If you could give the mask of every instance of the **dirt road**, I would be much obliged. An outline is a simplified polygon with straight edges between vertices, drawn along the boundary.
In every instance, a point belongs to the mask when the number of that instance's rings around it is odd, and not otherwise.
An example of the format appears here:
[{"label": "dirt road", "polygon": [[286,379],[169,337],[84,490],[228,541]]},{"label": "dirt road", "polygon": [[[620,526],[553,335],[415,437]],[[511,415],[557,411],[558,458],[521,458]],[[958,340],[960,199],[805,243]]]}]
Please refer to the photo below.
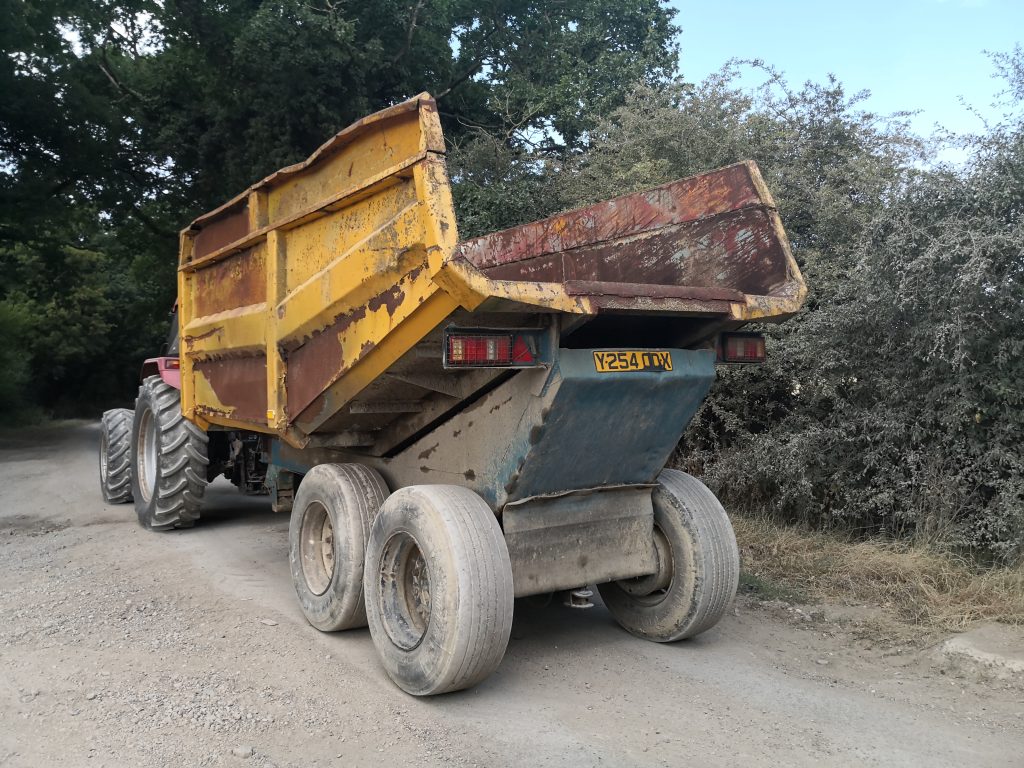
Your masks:
[{"label": "dirt road", "polygon": [[602,606],[584,611],[520,600],[507,657],[495,676],[471,691],[425,700],[410,698],[391,684],[378,664],[367,630],[323,635],[306,624],[294,598],[287,568],[287,518],[271,513],[265,500],[240,497],[230,485],[211,486],[202,523],[193,530],[154,535],[139,528],[131,507],[103,505],[96,475],[97,425],[82,424],[0,438],[0,766],[339,766],[343,765],[616,766],[1024,766],[1024,690],[1015,683],[985,682],[940,668],[921,644],[888,641],[858,624],[743,597],[720,626],[695,640],[670,646],[641,642],[618,629]]}]

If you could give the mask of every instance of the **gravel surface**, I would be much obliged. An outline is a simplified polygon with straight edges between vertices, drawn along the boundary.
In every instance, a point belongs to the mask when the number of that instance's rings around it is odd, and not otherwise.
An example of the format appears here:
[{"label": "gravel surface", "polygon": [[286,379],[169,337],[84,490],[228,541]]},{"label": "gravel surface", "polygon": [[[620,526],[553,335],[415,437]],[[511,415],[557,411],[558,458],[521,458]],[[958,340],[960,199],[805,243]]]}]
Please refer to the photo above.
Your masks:
[{"label": "gravel surface", "polygon": [[192,530],[153,535],[138,527],[131,506],[104,506],[99,493],[96,465],[97,425],[82,423],[0,437],[0,766],[324,766],[393,764],[461,766],[681,766],[1024,766],[1024,689],[1019,680],[997,680],[946,665],[932,652],[938,640],[887,626],[870,611],[832,607],[807,608],[743,597],[720,626],[693,641],[672,645],[646,644],[617,629],[602,605],[583,612],[536,600],[519,601],[508,655],[496,675],[474,690],[427,700],[409,698],[390,683],[379,666],[367,630],[324,635],[305,623],[294,598],[287,568],[287,517],[271,513],[266,500],[242,497],[229,484],[211,486],[202,522]]}]

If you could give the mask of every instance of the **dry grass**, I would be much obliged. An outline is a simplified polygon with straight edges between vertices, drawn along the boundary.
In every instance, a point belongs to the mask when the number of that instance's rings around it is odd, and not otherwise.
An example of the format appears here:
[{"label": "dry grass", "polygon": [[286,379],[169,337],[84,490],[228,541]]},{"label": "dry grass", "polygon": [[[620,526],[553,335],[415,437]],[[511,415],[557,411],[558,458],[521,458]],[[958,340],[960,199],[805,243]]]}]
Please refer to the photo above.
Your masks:
[{"label": "dry grass", "polygon": [[736,517],[733,521],[743,560],[743,569],[759,587],[767,585],[772,593],[800,595],[810,601],[854,602],[884,607],[902,621],[953,630],[962,629],[981,621],[995,621],[1024,626],[1024,567],[982,570],[955,556],[883,541],[852,542],[835,535],[803,531],[762,520]]}]

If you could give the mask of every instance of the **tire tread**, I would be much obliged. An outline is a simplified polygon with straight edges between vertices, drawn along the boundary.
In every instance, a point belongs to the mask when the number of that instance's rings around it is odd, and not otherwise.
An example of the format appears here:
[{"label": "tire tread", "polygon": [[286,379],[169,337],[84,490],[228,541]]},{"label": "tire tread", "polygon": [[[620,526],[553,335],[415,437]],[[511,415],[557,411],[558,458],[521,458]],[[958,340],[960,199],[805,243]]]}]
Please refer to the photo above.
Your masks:
[{"label": "tire tread", "polygon": [[[150,529],[161,530],[191,527],[200,517],[201,506],[207,484],[206,469],[209,463],[208,450],[209,436],[185,418],[180,409],[180,392],[166,383],[158,376],[150,376],[143,381],[136,404],[136,413],[143,407],[151,408],[156,422],[159,444],[158,459],[159,469],[156,487],[149,504],[143,502],[141,493],[135,492],[136,508],[140,521]],[[137,460],[139,435],[133,441],[133,465]],[[137,478],[133,484],[137,492]]]},{"label": "tire tread", "polygon": [[447,542],[453,573],[449,576],[457,588],[445,596],[432,595],[432,612],[444,610],[449,627],[442,658],[426,659],[420,666],[423,678],[405,679],[399,661],[402,651],[392,643],[383,625],[376,602],[368,594],[368,615],[371,634],[388,675],[404,690],[417,696],[441,694],[472,687],[493,673],[503,658],[511,632],[513,605],[512,571],[506,544],[494,514],[483,499],[469,489],[450,485],[422,485],[403,488],[392,495],[382,508],[371,534],[367,553],[365,582],[369,590],[377,587],[376,566],[393,527],[397,527],[402,505],[413,505],[425,526],[429,526]]},{"label": "tire tread", "polygon": [[104,500],[109,503],[126,503],[132,501],[131,441],[134,412],[130,409],[118,408],[103,412],[101,419],[101,430],[107,434],[106,476],[101,469],[101,489]]},{"label": "tire tread", "polygon": [[597,586],[612,615],[625,629],[641,637],[659,642],[671,642],[696,636],[716,625],[725,613],[735,596],[739,578],[739,553],[731,523],[726,512],[714,494],[697,478],[675,469],[664,469],[659,476],[659,488],[655,490],[656,508],[659,494],[667,497],[660,512],[657,508],[655,514],[665,516],[662,521],[676,527],[675,533],[689,540],[694,561],[685,565],[693,570],[693,584],[691,594],[678,586],[674,576],[664,600],[653,605],[632,597],[615,582]]}]

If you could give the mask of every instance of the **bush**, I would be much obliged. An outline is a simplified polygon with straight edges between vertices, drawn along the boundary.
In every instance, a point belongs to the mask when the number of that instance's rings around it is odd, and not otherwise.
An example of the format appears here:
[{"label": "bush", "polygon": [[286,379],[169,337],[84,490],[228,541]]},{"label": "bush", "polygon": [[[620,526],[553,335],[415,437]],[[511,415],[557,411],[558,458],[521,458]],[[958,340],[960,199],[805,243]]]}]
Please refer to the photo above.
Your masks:
[{"label": "bush", "polygon": [[[724,370],[687,434],[678,461],[707,481],[731,509],[826,528],[914,538],[1004,562],[1020,558],[1024,529],[1024,460],[1019,445],[1024,428],[1021,404],[1024,383],[1022,271],[1024,267],[1024,150],[1019,120],[1009,119],[982,136],[960,139],[975,160],[965,168],[943,168],[930,163],[929,146],[910,132],[904,115],[881,117],[862,110],[863,94],[848,96],[835,80],[794,90],[768,69],[764,87],[750,94],[737,86],[738,63],[700,84],[640,89],[596,129],[586,151],[541,168],[535,159],[490,155],[489,164],[465,155],[477,188],[458,198],[467,221],[487,221],[474,205],[524,220],[749,158],[760,163],[811,291],[803,311],[784,325],[767,327],[770,361],[764,366]],[[1021,97],[1020,50],[998,62]],[[511,179],[512,197],[503,202],[502,186]]]},{"label": "bush", "polygon": [[[1024,320],[1024,147],[1020,120],[1010,119],[983,136],[966,139],[975,161],[967,167],[912,174],[867,221],[835,273],[823,280],[822,263],[810,281],[817,295],[797,322],[776,332],[767,371],[728,371],[687,438],[695,461],[731,507],[822,526],[909,536],[1002,561],[1019,560],[1024,540],[1024,461],[1019,444],[1024,431],[1024,344],[1019,333]],[[789,391],[780,399],[771,382],[789,381]]]}]

